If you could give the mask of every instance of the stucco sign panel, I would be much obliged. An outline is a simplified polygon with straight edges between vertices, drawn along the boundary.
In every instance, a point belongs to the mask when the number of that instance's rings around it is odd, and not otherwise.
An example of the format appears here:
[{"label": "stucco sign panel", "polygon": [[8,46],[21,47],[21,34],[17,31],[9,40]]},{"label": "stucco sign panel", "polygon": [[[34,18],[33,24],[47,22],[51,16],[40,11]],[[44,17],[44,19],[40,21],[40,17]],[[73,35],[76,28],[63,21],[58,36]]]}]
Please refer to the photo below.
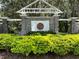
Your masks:
[{"label": "stucco sign panel", "polygon": [[31,31],[49,31],[49,21],[48,20],[46,21],[31,21]]}]

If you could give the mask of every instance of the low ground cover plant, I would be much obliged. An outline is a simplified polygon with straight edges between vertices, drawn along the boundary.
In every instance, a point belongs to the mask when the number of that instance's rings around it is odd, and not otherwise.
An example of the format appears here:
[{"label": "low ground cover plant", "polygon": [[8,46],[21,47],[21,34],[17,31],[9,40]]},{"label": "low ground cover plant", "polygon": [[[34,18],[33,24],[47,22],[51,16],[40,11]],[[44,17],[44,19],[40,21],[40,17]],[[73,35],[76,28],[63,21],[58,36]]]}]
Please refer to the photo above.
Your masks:
[{"label": "low ground cover plant", "polygon": [[22,54],[26,54],[27,56],[31,53],[36,54],[45,54],[49,52],[54,53],[58,55],[65,55],[71,53],[73,53],[75,55],[79,55],[79,34],[63,34],[65,35],[59,34],[48,34],[44,36],[40,35],[36,35],[32,36],[34,35],[30,36],[32,35],[28,36],[22,36],[11,34],[0,34],[0,49],[5,49],[11,51],[13,53]]}]

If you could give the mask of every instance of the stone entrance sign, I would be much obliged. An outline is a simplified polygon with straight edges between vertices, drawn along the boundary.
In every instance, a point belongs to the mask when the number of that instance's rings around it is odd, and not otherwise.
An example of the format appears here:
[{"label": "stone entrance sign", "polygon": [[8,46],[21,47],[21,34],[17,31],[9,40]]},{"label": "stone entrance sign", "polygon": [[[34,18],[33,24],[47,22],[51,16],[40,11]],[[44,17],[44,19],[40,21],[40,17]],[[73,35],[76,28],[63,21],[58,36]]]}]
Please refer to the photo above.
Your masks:
[{"label": "stone entrance sign", "polygon": [[59,17],[55,16],[51,17],[46,17],[48,18],[44,17],[40,17],[39,18],[37,17],[36,17],[32,18],[34,17],[29,18],[23,17],[22,22],[22,32],[20,33],[25,34],[31,31],[50,31],[56,33],[58,33],[59,30],[58,29],[59,23],[58,25],[59,21]]},{"label": "stone entrance sign", "polygon": [[[51,4],[48,3],[46,0],[36,0],[30,4],[19,10],[19,11],[16,12],[21,14],[20,16],[22,17],[22,31],[21,31],[21,35],[27,34],[28,32],[30,32],[30,31],[51,31],[51,32],[58,33],[58,24],[59,22],[58,21],[59,21],[59,17],[58,17],[58,14],[63,13],[61,10],[58,9],[59,9],[51,5]],[[31,7],[33,4],[36,4],[37,2],[40,2],[38,4],[39,7],[37,8],[37,7],[31,8]],[[40,15],[48,14],[47,18],[46,16],[35,16],[33,14],[40,14]],[[46,4],[47,6],[50,6],[46,8],[46,7],[44,8],[44,6],[43,7],[41,3],[43,3]],[[28,14],[32,14],[33,15],[32,17],[28,16]],[[52,16],[49,16],[49,14],[52,15]],[[29,7],[30,7],[30,8]],[[54,16],[53,16],[54,15]],[[33,17],[34,16],[34,17]]]},{"label": "stone entrance sign", "polygon": [[42,21],[38,20],[40,21],[35,20],[37,21],[31,21],[31,31],[49,31],[49,20]]}]

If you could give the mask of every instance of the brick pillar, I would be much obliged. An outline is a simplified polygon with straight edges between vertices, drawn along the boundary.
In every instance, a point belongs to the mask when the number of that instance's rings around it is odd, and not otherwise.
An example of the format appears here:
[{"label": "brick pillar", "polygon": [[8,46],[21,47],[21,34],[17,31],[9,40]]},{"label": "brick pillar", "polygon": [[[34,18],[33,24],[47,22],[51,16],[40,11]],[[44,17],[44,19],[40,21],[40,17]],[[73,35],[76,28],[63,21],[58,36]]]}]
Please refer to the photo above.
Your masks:
[{"label": "brick pillar", "polygon": [[8,26],[7,19],[3,19],[2,24],[3,22],[2,28],[3,26],[3,33],[8,33]]},{"label": "brick pillar", "polygon": [[77,17],[72,17],[71,20],[72,22],[71,33],[77,33],[77,31],[76,28],[77,30],[76,23]]},{"label": "brick pillar", "polygon": [[54,22],[54,32],[57,33],[59,32],[59,16],[57,15],[52,16],[55,18],[53,18]]}]

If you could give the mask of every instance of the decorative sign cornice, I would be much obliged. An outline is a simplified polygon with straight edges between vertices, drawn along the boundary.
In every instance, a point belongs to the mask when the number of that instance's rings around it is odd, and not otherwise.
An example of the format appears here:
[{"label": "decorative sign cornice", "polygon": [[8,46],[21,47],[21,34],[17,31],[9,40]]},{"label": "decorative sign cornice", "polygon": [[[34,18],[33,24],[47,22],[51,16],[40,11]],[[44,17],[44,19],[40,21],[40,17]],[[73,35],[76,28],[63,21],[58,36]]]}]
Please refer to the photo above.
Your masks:
[{"label": "decorative sign cornice", "polygon": [[[62,11],[55,7],[50,4],[44,0],[37,0],[28,5],[16,12],[21,14],[24,15],[25,15],[29,13],[48,13],[55,14],[64,13]],[[39,2],[40,2],[40,7],[38,8],[28,8],[31,6],[36,3]],[[42,8],[41,6],[41,2],[42,2],[50,7],[51,8]]]}]

